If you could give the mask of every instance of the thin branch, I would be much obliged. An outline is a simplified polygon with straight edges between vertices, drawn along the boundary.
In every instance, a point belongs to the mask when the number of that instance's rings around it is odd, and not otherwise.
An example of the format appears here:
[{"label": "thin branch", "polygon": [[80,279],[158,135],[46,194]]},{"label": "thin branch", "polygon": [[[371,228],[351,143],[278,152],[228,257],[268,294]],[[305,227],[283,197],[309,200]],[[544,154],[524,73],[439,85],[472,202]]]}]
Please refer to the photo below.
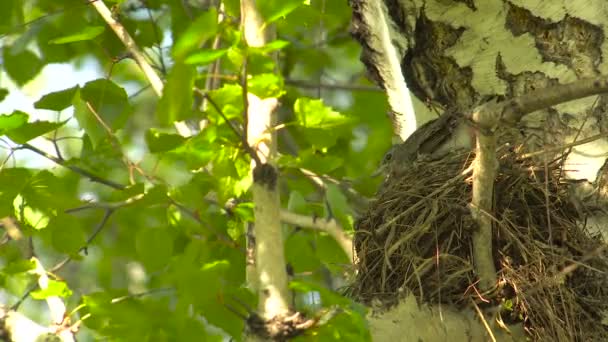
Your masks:
[{"label": "thin branch", "polygon": [[90,180],[90,181],[102,184],[108,186],[117,190],[124,190],[126,186],[103,178],[96,175],[86,170],[76,166],[67,164],[67,161],[60,159],[41,150],[27,143],[26,143],[15,149],[26,149],[36,153],[52,161],[57,164],[62,166]]},{"label": "thin branch", "polygon": [[[494,105],[497,110],[492,110],[501,114],[501,118],[511,123],[516,123],[524,116],[532,112],[574,100],[581,99],[590,96],[608,92],[608,76],[601,76],[601,77],[581,79],[567,84],[551,86],[543,89],[539,89],[518,97],[500,102]],[[498,123],[494,121],[494,126]],[[496,127],[487,127],[491,129]]]},{"label": "thin branch", "polygon": [[219,106],[211,97],[208,93],[202,93],[202,94],[227,124],[233,132],[239,139],[243,148],[251,157],[256,163],[256,165],[261,165],[262,163],[258,155],[249,144],[247,140],[247,136],[245,132],[240,132],[236,127],[227,117]]},{"label": "thin branch", "polygon": [[[151,65],[147,61],[143,52],[139,48],[124,26],[114,18],[111,12],[102,0],[98,0],[90,2],[108,25],[113,30],[132,56],[150,83],[158,97],[162,97],[163,87],[164,86],[162,81]],[[179,134],[183,136],[189,136],[191,133],[187,125],[183,122],[175,122],[174,125]]]},{"label": "thin branch", "polygon": [[582,145],[598,140],[602,138],[608,138],[608,133],[600,133],[590,137],[559,146],[528,153],[518,156],[518,159],[525,159],[540,155],[540,154],[558,152],[566,149],[570,150],[574,147]]},{"label": "thin branch", "polygon": [[163,89],[163,82],[145,58],[143,53],[139,48],[136,43],[121,23],[118,22],[113,16],[111,12],[102,1],[97,0],[90,2],[93,6],[122,42],[131,54],[152,86],[157,95],[161,98]]},{"label": "thin branch", "polygon": [[[102,219],[93,232],[86,241],[84,245],[77,252],[82,252],[87,250],[90,245],[103,229],[108,221],[110,217],[114,212],[114,209],[106,209],[106,210]],[[70,255],[50,269],[49,272],[51,273],[55,273],[62,268],[73,259]]]},{"label": "thin branch", "polygon": [[355,91],[370,92],[383,92],[383,90],[378,87],[372,86],[358,85],[338,84],[316,83],[304,80],[298,80],[286,79],[285,84],[307,89],[317,89],[321,88],[333,90]]},{"label": "thin branch", "polygon": [[351,238],[347,236],[343,229],[335,219],[326,220],[309,216],[302,215],[285,210],[280,210],[280,219],[285,223],[305,228],[308,228],[325,232],[334,238],[348,257],[351,262],[354,262],[355,258],[354,251]]}]

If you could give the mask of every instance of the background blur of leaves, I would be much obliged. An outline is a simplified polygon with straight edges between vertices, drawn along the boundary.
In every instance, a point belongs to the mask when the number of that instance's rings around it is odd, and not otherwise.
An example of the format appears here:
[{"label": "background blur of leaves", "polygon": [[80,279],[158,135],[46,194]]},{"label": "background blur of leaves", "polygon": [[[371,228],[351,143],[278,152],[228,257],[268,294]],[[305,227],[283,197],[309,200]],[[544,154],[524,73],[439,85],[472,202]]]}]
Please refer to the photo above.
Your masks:
[{"label": "background blur of leaves", "polygon": [[[349,231],[358,207],[346,193],[349,186],[364,196],[372,196],[380,179],[369,178],[391,141],[384,94],[366,80],[357,45],[348,34],[350,11],[345,0],[271,0],[259,2],[267,24],[275,24],[277,39],[260,49],[246,49],[239,34],[239,0],[222,1],[126,0],[105,1],[115,17],[126,27],[165,81],[164,96],[158,100],[134,61],[129,58],[122,44],[86,0],[2,0],[0,28],[1,56],[0,100],[5,100],[0,116],[0,217],[14,216],[27,238],[31,237],[33,251],[48,270],[69,255],[73,260],[51,276],[68,286],[56,286],[73,312],[72,322],[88,314],[79,341],[107,337],[113,340],[217,340],[228,334],[239,341],[244,322],[225,305],[247,312],[234,298],[255,308],[253,296],[245,288],[244,226],[251,219],[249,160],[240,145],[240,140],[213,107],[202,98],[213,63],[219,63],[211,98],[238,128],[243,124],[243,106],[240,79],[242,61],[248,60],[248,90],[262,97],[280,97],[279,162],[281,177],[280,192],[286,209],[320,218],[332,214]],[[307,338],[323,339],[363,339],[367,336],[361,308],[339,294],[349,270],[346,256],[328,235],[285,226],[286,256],[294,271],[293,284],[297,308],[313,313],[322,307],[341,306],[341,312]],[[2,241],[0,248],[0,302],[14,304],[35,284],[27,254],[17,241]],[[39,85],[40,71],[55,63],[69,63],[75,71],[84,68],[99,70],[97,78],[81,79],[70,77],[43,80],[61,90],[50,92]],[[48,153],[63,163],[112,182],[113,186],[100,184],[57,164],[42,169],[31,167],[36,159],[48,160],[40,152]],[[46,306],[40,297],[27,299],[21,308],[30,318],[44,322]],[[33,106],[12,108],[5,102],[19,89],[34,96]],[[195,133],[187,139],[176,134],[171,124],[184,119]],[[326,190],[321,190],[300,171],[304,168],[325,178]]]}]

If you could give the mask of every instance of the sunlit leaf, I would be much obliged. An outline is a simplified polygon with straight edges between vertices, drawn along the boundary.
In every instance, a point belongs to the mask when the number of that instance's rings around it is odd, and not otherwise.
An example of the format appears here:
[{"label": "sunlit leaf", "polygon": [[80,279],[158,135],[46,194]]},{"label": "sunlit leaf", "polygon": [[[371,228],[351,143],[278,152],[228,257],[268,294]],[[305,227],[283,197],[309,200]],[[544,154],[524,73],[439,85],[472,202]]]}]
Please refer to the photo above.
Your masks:
[{"label": "sunlit leaf", "polygon": [[44,289],[33,290],[30,294],[34,299],[41,300],[45,299],[52,296],[56,296],[64,298],[68,298],[72,295],[72,291],[71,291],[66,283],[62,281],[57,281],[50,279],[48,281],[48,287]]},{"label": "sunlit leaf", "polygon": [[82,41],[90,40],[98,36],[105,31],[105,26],[86,26],[84,29],[77,33],[72,34],[67,36],[60,37],[53,39],[48,42],[50,44],[63,44],[75,42]]},{"label": "sunlit leaf", "polygon": [[266,1],[258,2],[258,8],[261,13],[265,19],[265,23],[268,24],[286,16],[300,6],[305,3],[305,0],[264,0]]},{"label": "sunlit leaf", "polygon": [[278,98],[284,94],[283,83],[283,79],[279,75],[273,74],[259,74],[251,78],[248,82],[248,90],[252,93],[263,99],[264,98],[271,98],[273,97]]},{"label": "sunlit leaf", "polygon": [[27,123],[29,116],[28,114],[18,110],[15,110],[12,114],[8,115],[0,115],[0,135],[5,135],[9,131],[16,129]]},{"label": "sunlit leaf", "polygon": [[185,60],[185,64],[191,64],[200,66],[208,64],[220,58],[226,54],[230,49],[202,49],[188,56]]},{"label": "sunlit leaf", "polygon": [[318,99],[300,98],[295,101],[294,110],[298,123],[304,127],[315,128],[330,128],[352,122],[352,119],[345,116],[324,105],[323,101]]}]

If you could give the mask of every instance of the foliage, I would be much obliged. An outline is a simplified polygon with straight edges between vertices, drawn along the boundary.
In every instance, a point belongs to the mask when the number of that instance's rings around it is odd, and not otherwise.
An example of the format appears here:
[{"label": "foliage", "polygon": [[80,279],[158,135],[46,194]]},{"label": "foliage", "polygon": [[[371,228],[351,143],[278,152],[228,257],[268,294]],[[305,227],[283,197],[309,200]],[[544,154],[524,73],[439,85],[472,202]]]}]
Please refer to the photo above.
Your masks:
[{"label": "foliage", "polygon": [[[218,340],[227,335],[240,341],[245,321],[233,309],[244,314],[256,304],[245,283],[245,225],[252,220],[250,161],[234,131],[242,132],[244,114],[243,91],[250,91],[261,97],[280,97],[279,122],[279,142],[282,201],[288,210],[321,217],[333,214],[344,227],[351,227],[355,209],[343,187],[328,181],[334,178],[369,197],[379,181],[369,177],[390,142],[388,122],[376,119],[386,110],[385,98],[365,81],[358,48],[348,35],[349,12],[346,1],[263,1],[262,12],[267,26],[274,25],[278,37],[262,48],[246,48],[238,28],[239,5],[237,0],[224,0],[221,7],[209,5],[214,1],[106,1],[166,82],[162,98],[156,99],[146,80],[117,37],[87,2],[44,0],[0,0],[3,78],[0,86],[0,128],[3,162],[0,168],[0,217],[13,217],[24,236],[21,240],[2,240],[0,251],[0,296],[13,305],[32,288],[36,288],[21,307],[34,319],[41,320],[45,309],[36,303],[56,294],[64,297],[73,323],[83,319],[79,340]],[[339,285],[347,281],[348,260],[335,241],[324,233],[285,226],[286,257],[294,271],[292,287],[297,308],[314,314],[321,308],[339,308],[340,313],[305,337],[316,340],[339,339],[365,340],[367,334],[362,309],[340,294]],[[56,63],[68,63],[75,70],[97,68],[103,71],[96,78],[82,79],[70,76],[45,80],[41,72]],[[53,278],[49,289],[38,289],[26,249],[30,248]],[[188,138],[174,133],[173,122],[185,120],[194,132]],[[315,187],[302,168],[325,177],[326,191]],[[14,101],[21,92],[37,94],[30,104],[18,104]],[[244,61],[247,66],[247,90],[242,81]],[[42,89],[44,80],[52,85],[53,91]],[[367,91],[352,90],[352,85],[371,88]],[[66,266],[58,263],[67,257],[70,261]]]}]

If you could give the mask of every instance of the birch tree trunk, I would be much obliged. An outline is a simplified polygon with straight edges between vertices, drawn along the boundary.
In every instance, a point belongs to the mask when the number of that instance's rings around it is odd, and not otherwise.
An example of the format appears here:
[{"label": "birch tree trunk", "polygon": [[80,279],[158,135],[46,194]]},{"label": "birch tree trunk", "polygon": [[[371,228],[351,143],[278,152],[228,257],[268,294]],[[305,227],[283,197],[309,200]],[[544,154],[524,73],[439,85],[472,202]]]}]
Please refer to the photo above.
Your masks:
[{"label": "birch tree trunk", "polygon": [[[391,118],[395,133],[402,142],[421,124],[448,109],[466,112],[493,96],[514,98],[532,91],[585,78],[608,75],[607,49],[608,7],[604,1],[520,0],[349,0],[353,9],[352,32],[363,48],[362,59],[367,68],[370,78],[386,90],[391,108]],[[514,137],[525,137],[526,146],[532,150],[552,150],[556,156],[561,154],[560,146],[608,132],[606,115],[608,96],[600,95],[573,101],[535,112],[525,117],[518,127],[513,127]],[[399,307],[370,321],[375,340],[460,340],[456,336],[473,340],[484,340],[481,324],[464,312],[454,316],[450,310],[418,308],[409,297]],[[563,167],[567,177],[581,181],[576,190],[579,196],[585,197],[592,193],[605,194],[606,183],[603,168],[608,150],[606,137],[573,147]],[[404,102],[405,94],[403,80],[415,98],[415,115]],[[602,216],[592,219],[599,228],[605,220]],[[512,335],[495,338],[519,340],[522,336]]]}]

